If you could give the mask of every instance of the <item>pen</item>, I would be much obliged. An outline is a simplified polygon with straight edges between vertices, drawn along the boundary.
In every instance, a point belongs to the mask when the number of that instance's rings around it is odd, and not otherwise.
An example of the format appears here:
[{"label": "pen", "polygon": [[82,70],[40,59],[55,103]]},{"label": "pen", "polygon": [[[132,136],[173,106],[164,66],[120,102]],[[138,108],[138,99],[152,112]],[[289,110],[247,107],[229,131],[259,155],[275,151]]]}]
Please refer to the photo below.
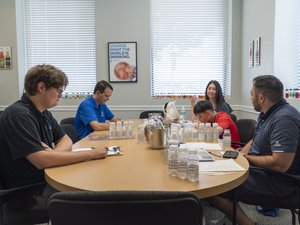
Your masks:
[{"label": "pen", "polygon": [[219,157],[222,157],[219,152],[214,152],[209,151],[208,150],[209,154]]}]

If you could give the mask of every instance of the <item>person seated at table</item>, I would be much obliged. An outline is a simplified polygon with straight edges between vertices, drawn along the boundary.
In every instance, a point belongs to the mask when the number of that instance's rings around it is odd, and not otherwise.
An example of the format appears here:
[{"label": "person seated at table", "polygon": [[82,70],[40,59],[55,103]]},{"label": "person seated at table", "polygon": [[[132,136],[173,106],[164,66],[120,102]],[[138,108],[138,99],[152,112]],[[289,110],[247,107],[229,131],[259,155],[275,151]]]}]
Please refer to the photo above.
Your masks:
[{"label": "person seated at table", "polygon": [[[96,149],[88,151],[71,152],[72,142],[48,110],[57,105],[62,96],[62,92],[68,84],[68,79],[64,72],[51,65],[43,64],[30,68],[25,77],[24,88],[25,92],[22,96],[20,100],[7,107],[0,117],[0,165],[1,177],[6,188],[12,188],[41,182],[45,182],[44,173],[45,168],[60,166],[95,159],[105,158],[107,154],[107,147],[103,146],[92,146]],[[35,209],[47,210],[47,200],[56,190],[45,184],[33,190],[24,191],[22,194],[17,194],[11,195],[8,199],[8,207],[14,210],[30,211],[34,208]]]},{"label": "person seated at table", "polygon": [[[237,126],[236,125],[232,120],[230,116],[225,112],[219,112],[215,111],[211,102],[207,100],[201,100],[195,105],[193,110],[194,114],[198,121],[205,123],[209,122],[212,123],[218,123],[218,127],[217,128],[219,131],[220,138],[222,138],[224,130],[229,129],[231,134],[231,138],[232,142],[240,142],[240,138],[238,132]],[[233,144],[232,143],[232,147],[235,148],[239,147],[239,145]]]},{"label": "person seated at table", "polygon": [[[221,86],[219,82],[215,80],[211,80],[207,85],[205,91],[205,100],[209,100],[212,104],[215,111],[220,112],[227,112],[229,115],[233,111],[229,104],[225,101]],[[193,96],[191,99],[191,110],[192,108],[193,109],[196,103],[197,98]],[[191,118],[194,119],[195,117],[192,109],[191,111]]]},{"label": "person seated at table", "polygon": [[[296,184],[291,180],[281,174],[286,173],[300,175],[300,115],[299,111],[287,103],[283,96],[283,84],[278,78],[272,75],[263,75],[254,78],[251,90],[251,101],[253,106],[256,111],[260,112],[254,136],[241,151],[251,166],[249,170],[249,174],[245,182],[235,189],[236,200],[243,202],[244,197],[256,199],[260,196],[265,196],[274,199],[292,195],[297,189]],[[231,218],[233,205],[232,196],[232,192],[227,192],[219,196],[215,196],[208,199],[210,203],[226,214],[228,218]],[[246,215],[239,205],[237,208],[237,223],[241,225],[250,225],[259,224],[254,222]]]},{"label": "person seated at table", "polygon": [[98,82],[95,86],[94,91],[92,96],[85,100],[79,105],[75,118],[74,124],[80,139],[83,138],[93,131],[101,131],[109,129],[109,123],[106,121],[111,121],[116,122],[122,119],[114,116],[114,115],[105,103],[108,101],[111,96],[113,91],[113,87],[106,81],[103,80]]}]

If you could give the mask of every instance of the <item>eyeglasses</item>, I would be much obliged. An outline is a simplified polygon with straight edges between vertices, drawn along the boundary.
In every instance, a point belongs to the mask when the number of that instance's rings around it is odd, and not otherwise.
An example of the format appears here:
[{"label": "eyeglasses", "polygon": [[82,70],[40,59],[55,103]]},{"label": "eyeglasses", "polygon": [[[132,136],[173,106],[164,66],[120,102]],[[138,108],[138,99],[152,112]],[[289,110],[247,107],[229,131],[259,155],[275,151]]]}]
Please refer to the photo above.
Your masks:
[{"label": "eyeglasses", "polygon": [[58,95],[61,96],[62,96],[62,94],[64,90],[59,88],[55,88]]}]

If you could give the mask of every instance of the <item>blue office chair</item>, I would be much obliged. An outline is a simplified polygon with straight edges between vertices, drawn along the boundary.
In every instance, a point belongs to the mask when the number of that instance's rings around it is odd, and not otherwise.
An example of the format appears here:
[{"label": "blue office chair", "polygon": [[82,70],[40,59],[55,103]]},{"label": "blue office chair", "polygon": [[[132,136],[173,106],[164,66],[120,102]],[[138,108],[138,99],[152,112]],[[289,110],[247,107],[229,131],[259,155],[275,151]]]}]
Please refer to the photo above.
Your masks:
[{"label": "blue office chair", "polygon": [[51,196],[48,207],[52,225],[64,225],[68,224],[77,225],[100,225],[98,224],[113,225],[127,224],[134,225],[165,225],[169,224],[176,225],[204,225],[203,210],[199,199],[195,194],[187,192],[171,192],[149,191],[115,191],[93,192],[83,191],[85,192],[59,192]]}]

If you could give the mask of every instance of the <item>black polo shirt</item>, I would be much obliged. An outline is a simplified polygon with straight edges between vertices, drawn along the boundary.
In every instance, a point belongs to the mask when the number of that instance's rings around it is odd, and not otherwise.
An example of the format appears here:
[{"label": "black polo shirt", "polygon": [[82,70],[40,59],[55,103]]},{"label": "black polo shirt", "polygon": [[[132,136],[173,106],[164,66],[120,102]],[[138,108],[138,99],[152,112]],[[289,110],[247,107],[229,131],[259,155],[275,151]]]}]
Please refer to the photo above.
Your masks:
[{"label": "black polo shirt", "polygon": [[48,146],[53,147],[55,143],[65,135],[64,131],[53,117],[51,113],[46,109],[43,113],[39,112],[35,106],[27,96],[23,94],[22,98],[7,108],[0,116],[0,170],[4,183],[7,188],[44,181],[44,170],[39,170],[26,159],[26,156],[32,153],[43,150],[42,142],[46,143]]}]

